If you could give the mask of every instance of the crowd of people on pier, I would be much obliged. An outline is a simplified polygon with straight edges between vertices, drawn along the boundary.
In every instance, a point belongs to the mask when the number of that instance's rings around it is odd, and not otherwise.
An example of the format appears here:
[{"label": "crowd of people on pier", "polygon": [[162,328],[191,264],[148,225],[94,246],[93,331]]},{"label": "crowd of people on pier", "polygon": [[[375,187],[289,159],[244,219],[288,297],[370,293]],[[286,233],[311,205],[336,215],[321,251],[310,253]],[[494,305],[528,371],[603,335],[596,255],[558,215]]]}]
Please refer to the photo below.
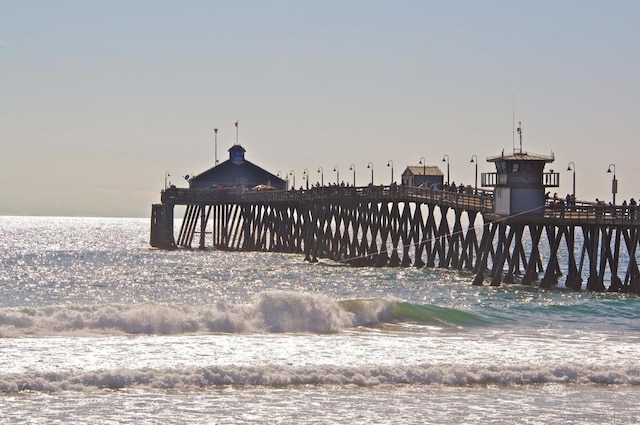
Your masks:
[{"label": "crowd of people on pier", "polygon": [[[437,183],[423,183],[417,186],[418,188],[433,190],[439,190],[456,193],[474,193],[474,189],[470,186],[466,186],[462,183],[458,185],[454,182],[448,183],[443,184]],[[348,182],[343,181],[339,184],[335,182],[322,185],[319,181],[310,186],[309,190],[319,188],[341,188],[356,187]],[[293,187],[288,190],[294,191],[298,190],[303,192],[305,189],[302,185],[297,189]],[[399,186],[397,182],[393,182],[388,186],[395,187]],[[371,182],[366,186],[369,188],[376,187]],[[380,187],[384,187],[384,185],[380,185]]]},{"label": "crowd of people on pier", "polygon": [[625,199],[621,204],[617,206],[610,202],[606,206],[604,201],[602,201],[596,198],[596,206],[600,208],[600,210],[606,210],[607,208],[611,210],[613,215],[617,216],[619,212],[619,217],[634,219],[640,218],[637,201],[633,198],[630,199],[628,203]]},{"label": "crowd of people on pier", "polygon": [[[434,183],[422,183],[416,187],[433,190],[441,190],[449,192],[464,193],[468,193],[473,191],[473,188],[470,186],[466,186],[462,183],[457,186],[455,182],[451,182],[451,184],[445,182],[444,184]],[[326,187],[330,188],[341,187],[356,187],[347,182],[343,181],[339,184],[337,182],[321,185],[320,181],[312,185],[310,189],[317,188]],[[398,183],[392,182],[389,186],[398,186]],[[306,189],[301,185],[298,190],[302,191]],[[366,186],[371,187],[375,186],[371,182]],[[293,186],[290,190],[296,190]]]},{"label": "crowd of people on pier", "polygon": [[[478,195],[485,201],[491,198],[493,192],[482,190],[475,190],[471,185],[457,184],[455,182],[447,183],[427,183],[425,182],[413,188],[425,189],[431,192],[439,191],[453,194]],[[335,182],[322,184],[317,182],[306,189],[301,185],[298,190],[294,187],[288,189],[293,192],[300,192],[320,190],[333,190],[337,193],[348,193],[345,192],[359,188],[348,182],[343,181],[340,183]],[[394,181],[389,185],[376,185],[369,183],[366,187],[361,188],[365,193],[370,195],[379,193],[383,193],[384,189],[388,187],[391,194],[398,193],[399,188],[409,188],[413,186],[402,185]]]},{"label": "crowd of people on pier", "polygon": [[551,207],[555,207],[570,206],[576,205],[576,200],[575,195],[571,194],[567,194],[565,198],[562,199],[558,197],[558,193],[553,193],[553,197],[550,197],[550,192],[546,193],[547,202],[547,206]]},{"label": "crowd of people on pier", "polygon": [[[596,198],[594,203],[585,202],[580,204],[583,206],[587,206],[591,205],[595,207],[596,215],[601,217],[608,213],[611,216],[619,218],[640,219],[640,212],[638,209],[638,202],[633,198],[631,198],[628,203],[625,199],[620,205],[615,205],[611,202],[606,203],[600,199]],[[556,208],[562,208],[566,206],[576,206],[576,199],[574,194],[568,194],[562,199],[555,193],[551,197],[549,192],[546,193],[547,203],[547,207]]]}]

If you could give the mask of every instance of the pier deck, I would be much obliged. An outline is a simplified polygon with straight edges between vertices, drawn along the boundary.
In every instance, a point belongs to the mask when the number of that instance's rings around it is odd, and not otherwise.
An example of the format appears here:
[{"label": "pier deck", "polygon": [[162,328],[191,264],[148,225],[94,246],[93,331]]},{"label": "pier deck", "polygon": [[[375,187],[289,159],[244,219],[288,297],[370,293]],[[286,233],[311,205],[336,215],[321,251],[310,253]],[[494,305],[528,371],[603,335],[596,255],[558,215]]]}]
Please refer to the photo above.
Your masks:
[{"label": "pier deck", "polygon": [[333,186],[331,187],[318,187],[307,190],[236,192],[212,188],[202,189],[169,188],[161,193],[161,203],[175,205],[211,205],[235,203],[244,204],[260,203],[261,204],[299,202],[330,201],[339,203],[404,201],[447,206],[453,208],[472,210],[483,214],[488,221],[508,220],[510,222],[518,222],[566,225],[587,225],[596,224],[640,226],[640,207],[618,206],[614,208],[609,206],[579,201],[576,205],[546,206],[542,213],[522,214],[506,217],[493,214],[493,195],[491,191],[482,191],[482,194],[464,193],[404,186],[344,187]]}]

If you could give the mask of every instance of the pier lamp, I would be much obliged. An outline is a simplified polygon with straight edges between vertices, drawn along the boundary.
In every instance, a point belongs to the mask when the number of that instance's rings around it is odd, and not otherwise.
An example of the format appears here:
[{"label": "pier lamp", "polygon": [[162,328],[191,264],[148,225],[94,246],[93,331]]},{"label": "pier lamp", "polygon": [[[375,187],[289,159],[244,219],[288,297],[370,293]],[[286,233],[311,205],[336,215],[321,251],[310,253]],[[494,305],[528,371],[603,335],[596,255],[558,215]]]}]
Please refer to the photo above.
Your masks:
[{"label": "pier lamp", "polygon": [[291,170],[289,174],[289,175],[293,177],[292,184],[293,182],[292,186],[292,189],[296,190],[294,189],[296,188],[295,181],[295,170]]},{"label": "pier lamp", "polygon": [[306,190],[309,190],[309,179],[308,170],[306,167],[303,171],[303,179],[306,180]]},{"label": "pier lamp", "polygon": [[339,169],[338,165],[335,165],[333,171],[337,172],[336,173],[336,185],[339,186]]},{"label": "pier lamp", "polygon": [[214,165],[217,166],[219,162],[217,158],[217,154],[218,136],[217,138],[218,133],[218,129],[214,127]]},{"label": "pier lamp", "polygon": [[369,162],[367,166],[368,170],[370,167],[371,171],[371,184],[373,187],[374,181],[374,174],[373,163],[371,162]]},{"label": "pier lamp", "polygon": [[422,183],[426,183],[426,161],[424,157],[421,157],[419,163],[419,165],[423,165],[423,176]]},{"label": "pier lamp", "polygon": [[285,189],[288,190],[288,176],[286,176],[280,171],[277,172],[277,177],[285,181]]},{"label": "pier lamp", "polygon": [[447,187],[450,183],[450,168],[449,157],[446,153],[443,157],[442,161],[447,163]]},{"label": "pier lamp", "polygon": [[349,170],[353,171],[353,185],[355,188],[356,184],[356,174],[355,165],[353,164],[351,164]]},{"label": "pier lamp", "polygon": [[474,192],[477,196],[478,180],[478,159],[476,155],[472,155],[470,162],[473,163],[475,163],[475,180],[474,184],[475,184],[474,188]]},{"label": "pier lamp", "polygon": [[575,170],[575,166],[574,162],[569,162],[568,164],[567,171],[573,171],[572,190],[572,196],[575,200],[576,188],[575,190],[576,181]]},{"label": "pier lamp", "polygon": [[615,207],[616,203],[616,197],[617,189],[616,168],[615,164],[610,164],[608,168],[607,173],[611,173],[612,171],[611,170],[613,166],[612,188],[612,192],[613,204]]},{"label": "pier lamp", "polygon": [[394,180],[393,171],[393,161],[391,160],[389,160],[387,164],[388,167],[391,167],[391,184],[392,184]]},{"label": "pier lamp", "polygon": [[169,178],[170,176],[169,172],[165,172],[164,187],[166,191],[167,188],[168,180],[168,176]]},{"label": "pier lamp", "polygon": [[322,188],[324,186],[323,173],[323,168],[321,167],[319,167],[317,172],[320,173],[321,173],[321,184]]}]

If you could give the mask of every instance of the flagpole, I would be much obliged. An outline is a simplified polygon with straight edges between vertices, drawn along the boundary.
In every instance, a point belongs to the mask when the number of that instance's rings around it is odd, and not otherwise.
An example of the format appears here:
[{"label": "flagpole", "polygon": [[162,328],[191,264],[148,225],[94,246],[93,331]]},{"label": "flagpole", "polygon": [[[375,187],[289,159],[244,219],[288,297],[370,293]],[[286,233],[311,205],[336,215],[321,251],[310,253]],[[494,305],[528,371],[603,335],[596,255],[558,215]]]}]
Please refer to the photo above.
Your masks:
[{"label": "flagpole", "polygon": [[236,131],[236,145],[240,144],[239,143],[238,132],[239,134],[239,120],[237,119],[235,123]]}]

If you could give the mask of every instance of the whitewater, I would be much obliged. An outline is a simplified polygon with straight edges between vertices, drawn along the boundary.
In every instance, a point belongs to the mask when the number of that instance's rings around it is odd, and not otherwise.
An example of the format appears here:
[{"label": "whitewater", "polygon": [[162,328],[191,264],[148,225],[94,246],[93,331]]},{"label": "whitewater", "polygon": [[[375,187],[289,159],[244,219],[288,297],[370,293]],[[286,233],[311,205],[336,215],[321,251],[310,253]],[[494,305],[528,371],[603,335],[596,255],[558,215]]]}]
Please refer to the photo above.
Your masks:
[{"label": "whitewater", "polygon": [[513,285],[497,288],[472,286],[473,274],[442,269],[392,268],[353,268],[330,262],[306,263],[301,255],[188,250],[160,251],[148,247],[149,222],[144,219],[23,217],[0,217],[0,423],[400,423],[638,423],[640,415],[635,399],[640,393],[640,301],[634,295],[575,292],[560,287],[549,290]]}]

